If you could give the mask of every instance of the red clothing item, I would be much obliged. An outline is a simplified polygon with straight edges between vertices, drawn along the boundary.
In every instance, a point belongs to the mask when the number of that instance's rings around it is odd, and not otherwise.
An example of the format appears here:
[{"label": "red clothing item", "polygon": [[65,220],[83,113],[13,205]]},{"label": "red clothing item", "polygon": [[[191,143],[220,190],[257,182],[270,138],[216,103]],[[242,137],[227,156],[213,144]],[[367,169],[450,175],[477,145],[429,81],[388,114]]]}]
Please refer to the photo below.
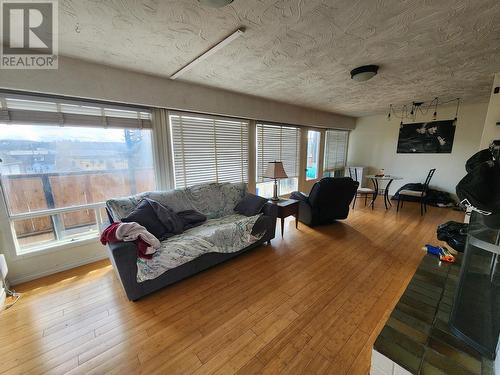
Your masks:
[{"label": "red clothing item", "polygon": [[[117,239],[116,236],[116,231],[122,223],[113,223],[108,226],[102,233],[100,238],[100,242],[104,245],[108,243],[124,242]],[[136,244],[137,252],[137,256],[144,259],[152,259],[153,254],[146,254],[147,248],[151,245],[145,241],[141,238],[136,239],[138,240],[132,241]]]}]

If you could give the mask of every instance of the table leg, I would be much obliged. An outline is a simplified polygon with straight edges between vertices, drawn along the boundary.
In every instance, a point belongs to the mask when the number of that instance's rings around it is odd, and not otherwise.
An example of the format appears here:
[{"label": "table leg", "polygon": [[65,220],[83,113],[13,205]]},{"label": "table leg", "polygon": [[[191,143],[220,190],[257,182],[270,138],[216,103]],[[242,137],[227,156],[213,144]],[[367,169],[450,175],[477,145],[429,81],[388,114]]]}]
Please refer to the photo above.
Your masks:
[{"label": "table leg", "polygon": [[377,199],[379,187],[378,189],[378,183],[377,179],[371,178],[373,179],[371,179],[374,186],[375,193],[374,194],[372,200],[370,204],[373,210],[375,201]]},{"label": "table leg", "polygon": [[281,229],[282,239],[284,236],[284,218],[281,218]]},{"label": "table leg", "polygon": [[392,207],[392,203],[390,201],[389,196],[388,198],[389,188],[393,180],[391,178],[388,183],[386,187],[385,186],[384,197],[384,201],[386,209],[388,209],[388,204],[391,208]]}]

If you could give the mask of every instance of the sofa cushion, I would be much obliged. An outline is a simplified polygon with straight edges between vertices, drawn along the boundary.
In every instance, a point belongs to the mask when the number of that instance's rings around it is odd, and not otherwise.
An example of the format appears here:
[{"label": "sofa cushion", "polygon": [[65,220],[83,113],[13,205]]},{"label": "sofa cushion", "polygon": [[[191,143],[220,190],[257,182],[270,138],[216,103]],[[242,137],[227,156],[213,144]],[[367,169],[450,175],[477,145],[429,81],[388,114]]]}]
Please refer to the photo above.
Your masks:
[{"label": "sofa cushion", "polygon": [[219,218],[226,215],[234,213],[233,211],[235,204],[239,201],[246,191],[246,184],[216,183],[207,183],[192,186],[185,189],[186,195],[188,199],[194,207],[194,209],[204,214],[209,219]]},{"label": "sofa cushion", "polygon": [[232,253],[243,249],[260,239],[265,233],[261,230],[256,233],[252,234],[252,230],[255,224],[261,215],[257,215],[250,217],[237,214],[233,214],[210,220],[197,227],[188,230],[179,235],[174,236],[166,240],[161,242],[161,246],[154,255],[152,259],[137,258],[137,281],[140,282],[153,279],[159,276],[170,269],[175,268],[196,258],[204,254],[212,252],[223,253]]},{"label": "sofa cushion", "polygon": [[235,205],[234,211],[240,214],[247,216],[252,216],[260,213],[262,209],[268,200],[265,198],[249,193],[248,193]]},{"label": "sofa cushion", "polygon": [[176,190],[146,192],[131,196],[111,199],[106,201],[106,205],[114,221],[119,221],[131,213],[134,209],[144,198],[148,198],[154,200],[176,212],[194,209],[193,205],[188,198],[184,189],[174,189]]},{"label": "sofa cushion", "polygon": [[176,212],[191,210],[199,211],[210,219],[232,214],[234,207],[237,203],[246,194],[246,183],[205,183],[182,189],[178,189],[167,191],[161,191],[147,192],[127,197],[111,199],[105,203],[114,221],[118,221],[132,212],[142,199],[148,198],[156,201]]}]

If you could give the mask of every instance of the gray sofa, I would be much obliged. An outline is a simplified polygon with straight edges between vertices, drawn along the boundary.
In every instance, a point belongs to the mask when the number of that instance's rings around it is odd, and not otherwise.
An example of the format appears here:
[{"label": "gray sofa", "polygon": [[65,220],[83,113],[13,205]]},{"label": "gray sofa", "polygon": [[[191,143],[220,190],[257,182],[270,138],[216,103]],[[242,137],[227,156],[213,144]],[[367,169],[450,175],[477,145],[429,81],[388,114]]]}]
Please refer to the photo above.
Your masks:
[{"label": "gray sofa", "polygon": [[[116,222],[128,215],[145,196],[167,206],[176,212],[193,209],[202,213],[207,216],[207,221],[200,226],[192,229],[161,242],[163,251],[168,253],[175,244],[181,243],[188,247],[190,243],[200,237],[207,236],[207,232],[213,233],[215,228],[220,241],[232,237],[228,234],[225,238],[223,232],[242,227],[241,223],[248,222],[248,218],[241,215],[236,215],[233,210],[237,202],[246,194],[246,184],[208,183],[187,188],[161,192],[148,192],[128,197],[108,200],[105,205],[111,222]],[[275,236],[277,209],[276,205],[267,203],[252,228],[252,235],[257,227],[260,239],[242,248],[233,248],[239,246],[237,240],[230,252],[206,252],[189,261],[168,269],[153,278],[138,281],[138,267],[142,269],[143,264],[137,257],[136,245],[132,242],[125,242],[109,243],[107,247],[110,259],[129,300],[134,301],[157,290],[237,256],[244,252],[270,242]]]}]

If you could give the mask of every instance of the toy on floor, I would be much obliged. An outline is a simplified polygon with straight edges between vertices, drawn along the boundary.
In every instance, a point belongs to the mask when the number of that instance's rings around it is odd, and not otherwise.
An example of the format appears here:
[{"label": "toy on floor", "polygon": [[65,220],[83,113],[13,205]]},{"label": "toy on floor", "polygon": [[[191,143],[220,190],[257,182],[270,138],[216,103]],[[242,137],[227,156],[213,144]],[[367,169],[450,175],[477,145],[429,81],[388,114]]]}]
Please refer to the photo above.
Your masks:
[{"label": "toy on floor", "polygon": [[449,250],[445,247],[435,246],[428,244],[427,244],[421,249],[429,254],[431,254],[437,256],[442,261],[450,263],[454,263],[455,262],[455,258],[451,251]]}]

